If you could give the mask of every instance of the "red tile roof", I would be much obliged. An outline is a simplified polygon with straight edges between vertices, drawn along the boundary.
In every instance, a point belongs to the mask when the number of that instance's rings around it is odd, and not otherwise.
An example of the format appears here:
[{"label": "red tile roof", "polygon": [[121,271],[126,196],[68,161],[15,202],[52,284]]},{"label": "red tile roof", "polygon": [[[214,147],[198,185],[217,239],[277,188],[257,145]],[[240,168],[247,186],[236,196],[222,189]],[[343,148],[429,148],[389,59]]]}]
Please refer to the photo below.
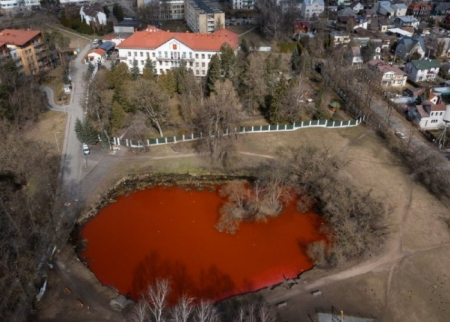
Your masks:
[{"label": "red tile roof", "polygon": [[22,46],[34,38],[40,35],[41,33],[40,31],[36,30],[25,30],[9,29],[5,29],[0,32],[0,42],[3,42],[11,45]]},{"label": "red tile roof", "polygon": [[224,42],[228,42],[234,50],[238,45],[238,35],[226,29],[221,29],[210,34],[206,33],[186,33],[163,31],[153,26],[148,26],[146,30],[142,31],[138,31],[122,42],[118,47],[121,48],[132,48],[155,49],[172,39],[176,39],[177,40],[194,50],[201,51],[218,51]]},{"label": "red tile roof", "polygon": [[416,3],[411,3],[408,8],[409,9],[415,11],[420,11],[421,7],[425,7],[426,10],[431,10],[431,6],[428,3],[424,2],[414,2]]},{"label": "red tile roof", "polygon": [[431,111],[435,112],[436,111],[446,111],[446,104],[434,104],[432,105],[431,106]]},{"label": "red tile roof", "polygon": [[396,75],[405,75],[405,73],[403,71],[396,67],[386,62],[379,60],[373,60],[368,62],[368,65],[372,67],[376,67],[377,68],[379,72],[383,73],[392,72]]},{"label": "red tile roof", "polygon": [[98,48],[93,50],[88,54],[88,56],[95,53],[96,54],[101,55],[99,56],[104,56],[106,53],[106,51],[102,49]]}]

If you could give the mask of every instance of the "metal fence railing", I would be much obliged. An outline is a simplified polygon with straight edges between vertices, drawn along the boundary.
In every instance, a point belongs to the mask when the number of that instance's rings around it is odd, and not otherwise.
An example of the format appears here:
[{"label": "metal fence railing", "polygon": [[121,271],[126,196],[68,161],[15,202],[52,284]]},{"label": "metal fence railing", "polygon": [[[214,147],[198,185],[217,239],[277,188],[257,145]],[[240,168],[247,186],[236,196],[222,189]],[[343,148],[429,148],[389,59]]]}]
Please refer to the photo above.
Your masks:
[{"label": "metal fence railing", "polygon": [[[271,132],[294,131],[305,128],[309,128],[320,127],[334,129],[358,126],[365,119],[364,115],[356,120],[339,121],[319,120],[302,121],[290,124],[262,125],[250,126],[235,128],[231,133],[227,131],[226,135],[231,134],[243,134],[260,133]],[[142,148],[145,146],[151,146],[169,144],[197,140],[201,139],[203,137],[202,133],[195,134],[194,133],[177,136],[165,137],[145,140],[145,142],[115,137],[113,137],[113,144],[119,146],[123,145],[124,146],[136,148]]]}]

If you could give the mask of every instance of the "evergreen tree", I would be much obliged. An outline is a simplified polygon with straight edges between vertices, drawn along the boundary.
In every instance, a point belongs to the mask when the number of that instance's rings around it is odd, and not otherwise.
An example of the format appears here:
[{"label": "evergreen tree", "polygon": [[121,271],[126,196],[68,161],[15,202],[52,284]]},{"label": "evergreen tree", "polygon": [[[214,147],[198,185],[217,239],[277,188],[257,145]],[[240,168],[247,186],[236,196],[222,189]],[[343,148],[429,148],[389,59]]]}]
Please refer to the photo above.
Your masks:
[{"label": "evergreen tree", "polygon": [[89,61],[88,66],[87,73],[88,71],[89,76],[92,75],[93,71],[94,73],[95,67],[92,63],[93,62]]},{"label": "evergreen tree", "polygon": [[178,94],[182,94],[185,90],[186,86],[185,83],[186,75],[188,71],[186,67],[186,62],[182,61],[179,67],[178,67],[173,70],[174,72],[175,79],[176,83],[176,91]]},{"label": "evergreen tree", "polygon": [[281,117],[280,112],[281,108],[282,100],[286,93],[289,87],[286,79],[283,74],[279,80],[269,100],[269,120],[272,125],[281,121]]},{"label": "evergreen tree", "polygon": [[111,123],[113,130],[119,130],[122,128],[124,119],[126,115],[126,114],[124,110],[120,104],[116,101],[114,101],[112,105],[111,114]]},{"label": "evergreen tree", "polygon": [[83,122],[83,131],[82,129],[83,137],[83,143],[94,145],[98,142],[98,133],[93,127],[88,117],[85,117],[84,121]]},{"label": "evergreen tree", "polygon": [[153,63],[150,59],[151,58],[147,58],[143,69],[142,78],[149,80],[154,80],[155,78],[156,72],[155,67]]},{"label": "evergreen tree", "polygon": [[77,139],[82,143],[84,142],[83,129],[83,125],[81,121],[77,118],[75,125],[75,130]]},{"label": "evergreen tree", "polygon": [[130,72],[127,64],[123,63],[119,63],[108,77],[109,77],[110,87],[113,88],[118,88],[126,81],[131,79]]},{"label": "evergreen tree", "polygon": [[123,21],[124,19],[124,15],[123,10],[120,4],[116,3],[113,6],[113,14],[119,22]]},{"label": "evergreen tree", "polygon": [[293,52],[291,56],[291,67],[293,71],[297,71],[299,70],[300,56],[298,49],[298,47],[296,47]]},{"label": "evergreen tree", "polygon": [[247,57],[250,53],[250,48],[246,40],[244,39],[243,38],[240,44],[240,53],[241,51],[244,55],[244,57]]},{"label": "evergreen tree", "polygon": [[133,61],[133,65],[130,72],[131,72],[131,78],[132,80],[136,80],[138,77],[140,73],[140,70],[138,65],[138,61],[134,59]]},{"label": "evergreen tree", "polygon": [[160,75],[158,78],[158,84],[161,88],[161,89],[165,90],[168,95],[171,96],[176,92],[177,88],[176,79],[175,75],[173,71],[170,70],[165,73]]},{"label": "evergreen tree", "polygon": [[220,79],[221,75],[221,61],[219,57],[215,54],[214,54],[211,59],[208,67],[208,71],[206,79],[206,94],[210,95],[211,93],[215,92],[215,85],[216,81]]},{"label": "evergreen tree", "polygon": [[221,69],[221,75],[226,79],[230,79],[230,80],[235,76],[236,62],[236,57],[234,52],[230,45],[227,43],[223,43],[220,49],[221,55],[220,53]]}]

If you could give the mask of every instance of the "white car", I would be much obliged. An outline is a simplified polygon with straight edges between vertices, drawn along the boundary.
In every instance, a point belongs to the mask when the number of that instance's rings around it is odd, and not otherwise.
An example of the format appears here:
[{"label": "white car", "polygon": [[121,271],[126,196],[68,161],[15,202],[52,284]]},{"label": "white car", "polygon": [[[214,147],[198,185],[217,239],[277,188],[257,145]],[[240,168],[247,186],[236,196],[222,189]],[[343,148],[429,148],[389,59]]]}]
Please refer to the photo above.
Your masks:
[{"label": "white car", "polygon": [[395,135],[400,138],[403,139],[406,137],[405,134],[399,131],[395,132]]},{"label": "white car", "polygon": [[83,143],[82,148],[84,154],[86,155],[90,154],[90,150],[87,144]]}]

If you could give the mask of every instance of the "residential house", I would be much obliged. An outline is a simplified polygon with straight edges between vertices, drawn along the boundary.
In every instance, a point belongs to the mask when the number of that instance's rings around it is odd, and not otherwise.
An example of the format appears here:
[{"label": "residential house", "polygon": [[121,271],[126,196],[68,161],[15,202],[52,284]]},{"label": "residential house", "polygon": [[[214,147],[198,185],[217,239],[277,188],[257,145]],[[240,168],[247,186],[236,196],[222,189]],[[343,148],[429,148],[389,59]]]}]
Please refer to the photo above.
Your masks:
[{"label": "residential house", "polygon": [[416,26],[417,33],[423,36],[425,35],[429,35],[431,33],[431,29],[427,21],[421,21],[417,27]]},{"label": "residential house", "polygon": [[294,23],[294,35],[296,35],[300,33],[307,33],[311,32],[311,26],[310,22],[306,21],[298,21]]},{"label": "residential house", "polygon": [[417,123],[421,129],[425,130],[436,129],[442,128],[445,124],[444,119],[447,109],[450,109],[450,107],[447,107],[444,103],[438,104],[434,104],[428,100],[421,103],[423,104],[410,107],[408,110],[408,118],[409,118]]},{"label": "residential house", "polygon": [[398,28],[410,27],[417,28],[419,24],[419,20],[412,16],[401,16],[394,19],[394,26]]},{"label": "residential house", "polygon": [[351,42],[350,36],[349,34],[342,32],[336,31],[332,31],[330,35],[332,39],[334,46],[342,45],[346,45]]},{"label": "residential house", "polygon": [[217,2],[213,1],[205,0],[185,0],[185,19],[187,24],[192,31],[202,33],[210,33],[225,27],[225,14],[220,8]]},{"label": "residential house", "polygon": [[405,65],[405,71],[409,79],[416,82],[425,81],[434,81],[439,72],[440,64],[438,60],[432,59],[423,59],[421,60],[413,60],[409,62]]},{"label": "residential house", "polygon": [[425,93],[425,88],[407,88],[403,90],[403,95],[406,96],[414,98],[416,100],[420,97]]},{"label": "residential house", "polygon": [[432,12],[433,14],[438,15],[445,15],[450,14],[450,3],[446,2],[440,2],[435,4],[433,9]]},{"label": "residential house", "polygon": [[398,41],[397,46],[395,50],[395,55],[405,61],[409,59],[412,54],[417,52],[422,59],[425,55],[425,49],[426,51],[424,40],[422,37],[414,37],[404,36]]},{"label": "residential house", "polygon": [[314,17],[318,17],[325,9],[325,7],[324,0],[303,0],[300,7],[300,15],[302,18],[309,19]]},{"label": "residential house", "polygon": [[82,6],[80,9],[80,13],[81,21],[85,22],[88,25],[94,24],[95,25],[100,25],[105,26],[107,23],[107,19],[106,15],[103,10],[102,6],[99,4],[95,4],[91,6]]},{"label": "residential house", "polygon": [[389,17],[393,17],[395,13],[395,9],[391,7],[391,2],[389,1],[379,1],[378,4],[378,11],[377,9],[378,14],[384,16]]},{"label": "residential house", "polygon": [[220,47],[225,43],[230,44],[231,48],[236,51],[238,46],[238,35],[226,29],[222,29],[211,33],[194,33],[166,32],[152,26],[148,26],[145,30],[136,32],[118,45],[119,55],[119,59],[131,68],[134,60],[138,61],[138,65],[141,71],[145,64],[147,58],[153,62],[158,76],[174,68],[179,67],[183,62],[186,63],[186,67],[192,70],[195,76],[203,77],[207,75],[208,66],[212,56],[220,52]]},{"label": "residential house", "polygon": [[391,8],[394,9],[394,17],[399,17],[406,16],[407,12],[407,8],[409,8],[403,3],[395,3],[391,5]]},{"label": "residential house", "polygon": [[358,45],[358,47],[351,47],[350,50],[349,60],[350,60],[352,66],[356,66],[355,65],[359,67],[363,64],[363,60],[361,54],[361,49]]},{"label": "residential house", "polygon": [[407,79],[407,75],[403,71],[389,63],[379,60],[373,60],[367,63],[369,69],[376,71],[380,76],[380,82],[381,86],[388,87],[402,87],[406,85]]},{"label": "residential house", "polygon": [[360,2],[356,1],[355,1],[350,4],[349,8],[351,8],[355,14],[357,14],[364,10],[364,7]]},{"label": "residential house", "polygon": [[427,17],[430,15],[431,11],[431,7],[429,3],[427,2],[413,2],[408,6],[407,15],[411,15],[417,17]]},{"label": "residential house", "polygon": [[383,17],[373,17],[371,19],[370,17],[370,22],[368,25],[369,30],[385,32],[394,24],[387,18]]},{"label": "residential house", "polygon": [[42,39],[41,31],[29,29],[25,30],[13,29],[5,29],[0,32],[0,41],[3,55],[8,54],[13,60],[18,68],[19,71],[28,75],[36,73],[46,68],[49,63],[49,58],[46,53]]},{"label": "residential house", "polygon": [[342,9],[337,12],[338,17],[355,17],[356,15],[356,13],[349,7],[347,7]]}]

